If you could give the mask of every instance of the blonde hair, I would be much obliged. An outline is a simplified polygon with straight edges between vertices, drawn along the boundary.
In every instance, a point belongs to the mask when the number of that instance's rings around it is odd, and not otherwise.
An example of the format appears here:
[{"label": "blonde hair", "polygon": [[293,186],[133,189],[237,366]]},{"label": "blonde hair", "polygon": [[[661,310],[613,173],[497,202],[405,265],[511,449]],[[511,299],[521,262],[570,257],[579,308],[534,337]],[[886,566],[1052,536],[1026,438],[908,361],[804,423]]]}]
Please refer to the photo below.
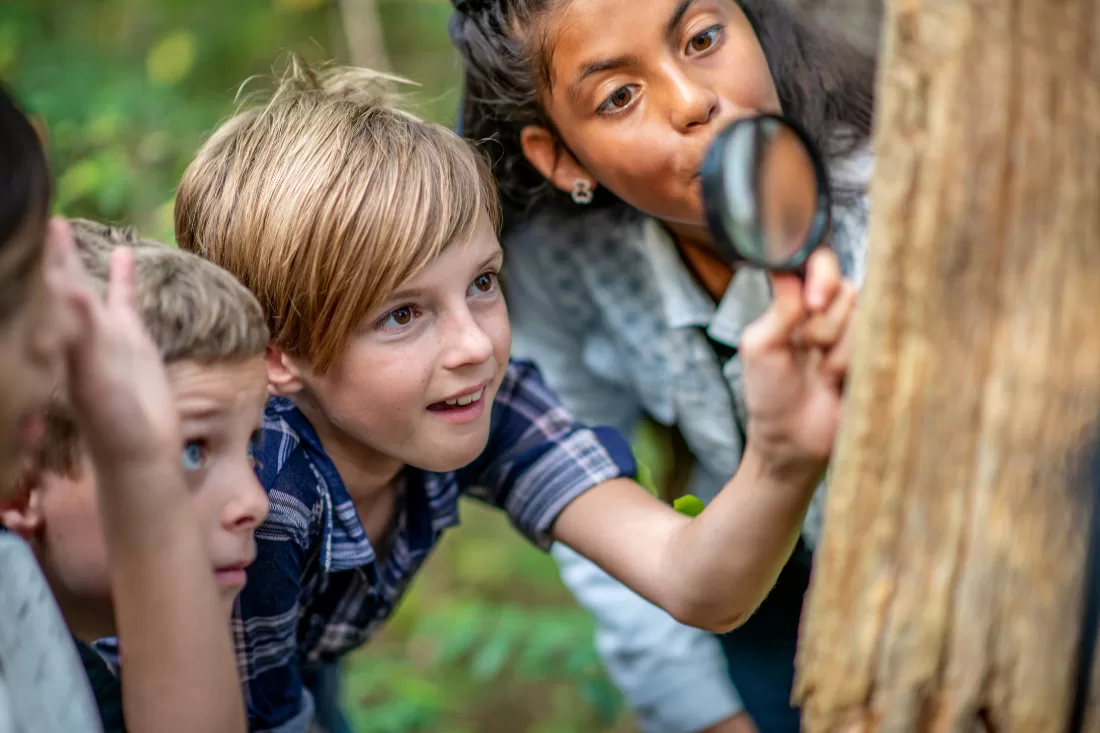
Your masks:
[{"label": "blonde hair", "polygon": [[[113,250],[120,246],[131,247],[135,269],[136,308],[166,364],[187,360],[211,363],[230,362],[263,355],[268,341],[268,332],[260,306],[253,295],[228,272],[197,256],[155,241],[139,237],[133,229],[111,226],[81,219],[71,219],[71,225],[78,254],[95,287],[101,294],[105,294]],[[66,401],[58,394],[47,409],[45,434],[39,453],[39,468],[55,473],[73,476],[79,467],[80,447],[79,431]]]},{"label": "blonde hair", "polygon": [[466,238],[484,213],[499,227],[500,210],[489,165],[471,145],[441,125],[426,122],[399,108],[386,90],[393,78],[362,69],[339,67],[315,70],[294,56],[267,102],[242,109],[211,136],[186,171],[177,193],[175,213],[176,236],[181,248],[201,254],[234,274],[256,295],[264,309],[273,342],[294,356],[307,359],[319,374],[328,369],[366,315],[381,304],[399,284],[416,275],[448,245]]}]

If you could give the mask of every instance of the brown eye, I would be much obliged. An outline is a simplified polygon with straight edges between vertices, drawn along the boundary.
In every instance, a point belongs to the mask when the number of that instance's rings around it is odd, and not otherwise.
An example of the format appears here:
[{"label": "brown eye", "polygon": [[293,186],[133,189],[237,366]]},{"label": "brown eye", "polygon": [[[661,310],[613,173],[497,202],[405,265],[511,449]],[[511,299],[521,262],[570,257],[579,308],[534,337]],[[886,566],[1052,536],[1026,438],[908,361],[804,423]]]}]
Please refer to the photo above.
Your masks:
[{"label": "brown eye", "polygon": [[688,50],[694,53],[701,53],[710,49],[715,43],[721,28],[717,26],[705,30],[696,35],[689,41]]},{"label": "brown eye", "polygon": [[635,85],[626,85],[617,89],[601,103],[597,111],[600,115],[612,115],[622,113],[631,108],[635,101]]},{"label": "brown eye", "polygon": [[484,293],[491,291],[493,286],[493,276],[487,273],[479,276],[472,283],[474,288],[478,291]]},{"label": "brown eye", "polygon": [[610,97],[609,100],[614,107],[618,108],[622,108],[626,106],[632,101],[633,95],[631,89],[628,87],[622,87],[614,92]]},{"label": "brown eye", "polygon": [[411,308],[398,308],[391,313],[391,316],[398,325],[407,325],[413,318],[413,314]]}]

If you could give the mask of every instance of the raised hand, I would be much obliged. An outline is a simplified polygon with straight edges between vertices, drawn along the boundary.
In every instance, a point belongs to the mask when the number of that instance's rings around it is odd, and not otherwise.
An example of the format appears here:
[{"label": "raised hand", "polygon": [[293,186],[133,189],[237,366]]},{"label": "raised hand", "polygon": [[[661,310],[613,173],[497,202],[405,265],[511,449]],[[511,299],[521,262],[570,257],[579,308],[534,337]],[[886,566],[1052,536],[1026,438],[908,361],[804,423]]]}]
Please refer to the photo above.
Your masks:
[{"label": "raised hand", "polygon": [[113,253],[106,301],[94,290],[81,265],[66,221],[57,218],[50,223],[46,257],[48,285],[56,289],[75,335],[66,342],[66,384],[70,400],[97,463],[121,464],[163,461],[179,451],[178,419],[161,357],[134,307],[134,265],[128,249],[120,248]]},{"label": "raised hand", "polygon": [[852,284],[842,279],[836,256],[830,249],[819,249],[807,263],[805,282],[793,274],[772,275],[773,300],[768,310],[744,331],[740,345],[744,368],[744,392],[749,415],[748,448],[757,452],[766,465],[780,470],[823,471],[830,455],[838,427],[844,382],[848,369],[856,291]]}]

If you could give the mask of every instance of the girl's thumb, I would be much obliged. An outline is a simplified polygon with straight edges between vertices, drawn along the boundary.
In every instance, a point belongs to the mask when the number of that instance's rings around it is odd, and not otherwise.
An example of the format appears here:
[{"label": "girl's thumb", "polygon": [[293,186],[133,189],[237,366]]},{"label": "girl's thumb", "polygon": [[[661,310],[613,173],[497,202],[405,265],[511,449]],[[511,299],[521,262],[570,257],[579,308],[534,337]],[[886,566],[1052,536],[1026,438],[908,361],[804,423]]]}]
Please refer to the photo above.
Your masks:
[{"label": "girl's thumb", "polygon": [[772,290],[772,300],[766,312],[748,327],[742,335],[741,351],[756,353],[788,346],[792,339],[794,331],[807,316],[803,301],[803,284],[801,278],[793,274],[784,273],[770,275]]}]

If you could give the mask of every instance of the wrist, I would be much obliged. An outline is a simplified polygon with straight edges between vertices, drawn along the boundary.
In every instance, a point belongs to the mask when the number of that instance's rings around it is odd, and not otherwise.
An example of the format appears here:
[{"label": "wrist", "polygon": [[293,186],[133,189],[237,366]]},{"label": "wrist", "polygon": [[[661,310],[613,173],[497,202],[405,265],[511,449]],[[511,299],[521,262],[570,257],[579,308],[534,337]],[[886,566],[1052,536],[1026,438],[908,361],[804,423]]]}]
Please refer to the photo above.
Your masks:
[{"label": "wrist", "polygon": [[824,476],[829,462],[801,455],[795,455],[788,451],[776,450],[754,441],[750,438],[743,453],[740,470],[746,470],[755,480],[792,487],[812,494]]}]

